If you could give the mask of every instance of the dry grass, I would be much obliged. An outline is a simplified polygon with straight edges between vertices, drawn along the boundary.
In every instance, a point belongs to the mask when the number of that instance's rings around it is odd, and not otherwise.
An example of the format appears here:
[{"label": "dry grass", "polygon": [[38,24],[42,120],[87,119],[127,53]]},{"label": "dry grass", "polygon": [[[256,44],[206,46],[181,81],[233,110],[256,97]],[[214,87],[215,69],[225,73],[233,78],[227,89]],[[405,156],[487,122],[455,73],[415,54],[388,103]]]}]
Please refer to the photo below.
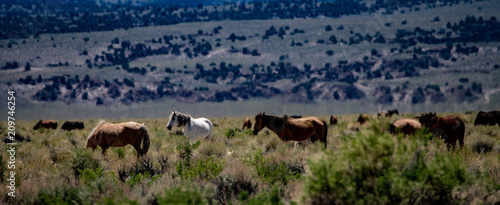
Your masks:
[{"label": "dry grass", "polygon": [[[166,130],[167,119],[126,119],[144,123],[149,128],[151,139],[151,147],[147,155],[155,175],[142,172],[128,175],[121,180],[119,175],[121,171],[130,171],[136,166],[141,167],[144,159],[137,159],[135,151],[131,146],[109,149],[105,158],[100,155],[100,148],[93,152],[82,150],[87,137],[98,120],[85,120],[85,130],[66,131],[42,129],[37,131],[31,130],[36,121],[18,121],[16,126],[18,133],[32,141],[18,142],[16,163],[17,191],[15,200],[8,199],[6,189],[0,189],[3,202],[27,203],[69,201],[81,200],[87,203],[108,203],[115,204],[133,202],[144,204],[168,200],[169,195],[199,194],[204,203],[209,201],[238,204],[252,203],[253,199],[273,200],[273,190],[278,190],[279,200],[285,203],[300,202],[309,204],[308,200],[303,200],[305,178],[309,176],[310,161],[316,161],[329,154],[336,155],[342,153],[345,146],[361,135],[388,135],[388,124],[400,118],[412,117],[414,114],[404,114],[390,118],[377,119],[376,115],[371,115],[368,124],[362,125],[356,122],[358,115],[339,115],[339,125],[329,126],[328,149],[324,149],[322,144],[297,145],[292,142],[283,143],[271,132],[263,130],[256,137],[248,130],[240,130],[244,117],[218,118],[210,119],[215,125],[212,139],[189,144],[184,136],[176,134],[177,128],[171,131]],[[437,154],[450,153],[444,156],[458,159],[467,170],[467,175],[473,179],[470,184],[454,189],[453,196],[469,203],[482,203],[499,202],[498,193],[500,185],[500,131],[497,126],[472,126],[476,114],[450,113],[460,115],[466,123],[465,148],[448,151],[440,140],[431,140],[426,145],[411,137],[405,138],[401,135],[392,137],[397,146],[405,146],[409,147],[424,146],[427,151],[426,160],[432,160]],[[75,176],[72,166],[76,160],[83,158],[98,162],[98,169],[84,169],[79,177]],[[179,153],[187,146],[192,146],[190,161],[189,175],[181,175],[176,167],[187,159]],[[262,170],[279,173],[290,174],[284,178],[273,178],[272,173],[261,173]],[[222,168],[212,177],[205,171],[217,168]],[[0,133],[6,133],[6,121],[0,125]],[[6,150],[6,143],[1,143],[0,148]],[[107,120],[113,122],[127,120]],[[320,118],[327,119],[326,115]]]}]

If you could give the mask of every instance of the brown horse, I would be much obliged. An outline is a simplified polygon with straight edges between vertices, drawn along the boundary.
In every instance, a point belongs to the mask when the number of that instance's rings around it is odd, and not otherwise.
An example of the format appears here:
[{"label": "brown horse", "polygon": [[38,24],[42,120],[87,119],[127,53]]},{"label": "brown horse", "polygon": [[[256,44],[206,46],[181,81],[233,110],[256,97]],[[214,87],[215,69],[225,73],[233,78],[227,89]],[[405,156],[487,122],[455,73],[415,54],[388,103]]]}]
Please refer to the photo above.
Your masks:
[{"label": "brown horse", "polygon": [[325,144],[325,149],[327,146],[327,132],[328,127],[326,122],[316,117],[292,118],[288,116],[279,117],[267,115],[264,113],[260,113],[255,116],[255,123],[253,131],[254,135],[257,135],[259,131],[266,127],[272,131],[277,134],[280,139],[285,142],[290,140],[297,141],[303,141],[309,139],[314,142],[318,139]]},{"label": "brown horse", "polygon": [[445,117],[440,117],[436,116],[436,113],[426,113],[428,114],[423,114],[419,117],[417,117],[422,124],[429,128],[432,133],[436,136],[439,136],[445,140],[443,141],[447,144],[448,148],[455,146],[457,139],[461,147],[463,147],[464,143],[465,124],[459,116],[452,115]]},{"label": "brown horse", "polygon": [[408,135],[413,135],[413,134],[416,130],[421,129],[421,123],[417,120],[419,119],[400,119],[390,125],[390,130],[391,134],[396,134],[396,128],[400,129],[404,134],[404,138],[405,137]]},{"label": "brown horse", "polygon": [[475,118],[474,124],[475,126],[480,125],[488,125],[493,126],[498,123],[500,127],[500,111],[496,111],[486,112],[480,111],[477,115],[476,120]]},{"label": "brown horse", "polygon": [[244,121],[243,125],[242,130],[247,129],[251,129],[252,125],[252,123],[250,119],[246,118]]},{"label": "brown horse", "polygon": [[[85,148],[92,148],[94,151],[98,145],[102,148],[102,153],[105,157],[106,150],[110,147],[122,147],[130,144],[134,147],[137,152],[138,157],[145,155],[148,151],[150,145],[150,141],[148,129],[142,124],[135,122],[125,122],[116,124],[106,123],[101,120],[91,133],[88,138],[86,143]],[[142,142],[142,149],[141,146],[141,140]]]},{"label": "brown horse", "polygon": [[360,114],[357,120],[361,125],[364,124],[367,120],[368,122],[369,117],[365,114]]},{"label": "brown horse", "polygon": [[35,130],[39,129],[40,127],[52,129],[57,129],[58,124],[57,123],[56,121],[52,120],[48,120],[44,121],[40,120],[33,128]]},{"label": "brown horse", "polygon": [[336,125],[338,122],[338,117],[336,116],[331,116],[330,119],[330,125]]}]

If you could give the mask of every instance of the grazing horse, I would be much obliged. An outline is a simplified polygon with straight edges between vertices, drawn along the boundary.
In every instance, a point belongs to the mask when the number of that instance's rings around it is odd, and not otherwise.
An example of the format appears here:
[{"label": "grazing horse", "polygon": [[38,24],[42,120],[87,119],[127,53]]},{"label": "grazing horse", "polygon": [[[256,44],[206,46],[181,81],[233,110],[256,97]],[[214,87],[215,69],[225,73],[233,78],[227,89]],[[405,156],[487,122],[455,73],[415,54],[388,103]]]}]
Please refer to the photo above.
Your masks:
[{"label": "grazing horse", "polygon": [[175,111],[173,111],[169,118],[169,121],[167,125],[167,130],[171,130],[174,125],[178,127],[183,127],[183,132],[186,137],[193,141],[198,137],[207,139],[211,139],[213,128],[212,123],[208,119],[204,118],[192,118],[189,114],[185,114]]},{"label": "grazing horse", "polygon": [[365,123],[367,121],[368,121],[369,118],[368,117],[366,114],[360,114],[357,120],[361,125]]},{"label": "grazing horse", "polygon": [[325,144],[325,149],[327,146],[327,135],[328,127],[326,122],[316,117],[292,118],[288,116],[279,117],[267,115],[265,113],[260,113],[255,116],[255,123],[253,133],[255,135],[265,127],[276,133],[281,140],[285,142],[290,140],[297,141],[304,141],[310,138],[313,143],[318,139]]},{"label": "grazing horse", "polygon": [[[104,121],[100,121],[96,127],[93,130],[89,136],[86,143],[85,148],[91,148],[95,150],[97,146],[100,146],[102,150],[102,155],[105,156],[106,150],[110,147],[121,147],[125,146],[129,144],[133,146],[137,152],[137,157],[145,155],[148,151],[150,144],[149,130],[142,124],[135,122],[125,122],[116,124],[108,123]],[[142,143],[142,149],[141,146],[141,141]]]},{"label": "grazing horse", "polygon": [[74,122],[66,121],[61,127],[61,129],[69,131],[76,129],[80,129],[78,130],[84,129],[84,124],[83,122],[75,121]]},{"label": "grazing horse", "polygon": [[396,114],[399,115],[399,113],[397,109],[393,109],[395,110],[390,110],[379,112],[377,117],[379,118],[382,117],[389,117],[389,119],[392,115]]},{"label": "grazing horse", "polygon": [[413,135],[413,134],[416,130],[421,129],[421,123],[417,120],[419,119],[400,119],[390,125],[390,130],[391,134],[396,134],[396,128],[400,129],[404,134],[404,138],[405,137],[408,135]]},{"label": "grazing horse", "polygon": [[244,121],[243,125],[242,130],[247,129],[251,129],[252,125],[252,123],[250,119],[246,118]]},{"label": "grazing horse", "polygon": [[33,128],[35,130],[39,129],[40,127],[52,129],[57,129],[58,124],[57,123],[56,121],[52,120],[48,120],[44,121],[40,120]]},{"label": "grazing horse", "polygon": [[496,111],[486,112],[480,111],[477,115],[476,120],[475,118],[474,124],[475,126],[480,125],[488,125],[493,126],[498,123],[500,127],[500,111]]},{"label": "grazing horse", "polygon": [[331,116],[330,119],[330,125],[336,125],[338,122],[338,117],[336,116]]},{"label": "grazing horse", "polygon": [[463,147],[464,143],[465,124],[459,116],[452,115],[445,117],[440,117],[436,116],[436,113],[427,113],[422,115],[418,117],[420,123],[421,123],[430,129],[430,130],[435,136],[439,136],[445,140],[443,141],[447,144],[448,148],[455,146],[457,139],[461,147]]}]

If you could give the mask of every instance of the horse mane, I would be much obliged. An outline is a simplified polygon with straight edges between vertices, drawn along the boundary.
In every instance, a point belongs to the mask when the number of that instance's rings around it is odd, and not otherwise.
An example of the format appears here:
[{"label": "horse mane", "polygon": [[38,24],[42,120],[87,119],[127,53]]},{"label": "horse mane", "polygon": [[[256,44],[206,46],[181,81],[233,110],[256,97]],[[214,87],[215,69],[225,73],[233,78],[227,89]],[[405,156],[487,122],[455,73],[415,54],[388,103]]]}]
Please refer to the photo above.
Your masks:
[{"label": "horse mane", "polygon": [[[95,133],[102,124],[106,123],[105,120],[100,119],[96,126],[94,128],[89,135],[87,139],[87,141],[85,145],[85,147],[86,149],[88,144],[89,146],[89,141],[91,141],[91,140],[95,135]],[[96,143],[92,143],[91,146],[96,146],[98,145],[93,145]]]},{"label": "horse mane", "polygon": [[184,114],[179,112],[175,112],[178,117],[178,126],[181,127],[185,126],[189,121],[191,117],[189,114]]}]

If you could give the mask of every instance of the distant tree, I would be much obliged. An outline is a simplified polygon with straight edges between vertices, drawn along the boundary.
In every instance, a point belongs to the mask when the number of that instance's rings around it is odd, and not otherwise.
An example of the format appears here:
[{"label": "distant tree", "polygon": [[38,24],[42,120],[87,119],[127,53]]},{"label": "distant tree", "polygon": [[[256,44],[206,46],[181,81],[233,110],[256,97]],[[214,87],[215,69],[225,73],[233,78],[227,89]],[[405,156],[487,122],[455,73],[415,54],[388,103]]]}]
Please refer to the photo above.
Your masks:
[{"label": "distant tree", "polygon": [[329,37],[329,41],[333,44],[336,44],[338,42],[335,36],[336,35],[332,35]]},{"label": "distant tree", "polygon": [[30,71],[31,69],[31,65],[28,61],[25,66],[25,71]]},{"label": "distant tree", "polygon": [[86,92],[84,93],[83,93],[81,98],[83,99],[81,100],[88,100],[88,93]]},{"label": "distant tree", "polygon": [[96,100],[96,105],[100,105],[104,104],[104,100],[100,97],[97,97]]},{"label": "distant tree", "polygon": [[329,32],[327,31],[332,31],[332,29],[331,25],[327,25],[325,28],[325,31]]},{"label": "distant tree", "polygon": [[327,50],[326,53],[328,56],[332,56],[334,53],[334,51],[332,50]]},{"label": "distant tree", "polygon": [[91,39],[89,37],[85,37],[82,39],[86,42],[87,42]]}]

